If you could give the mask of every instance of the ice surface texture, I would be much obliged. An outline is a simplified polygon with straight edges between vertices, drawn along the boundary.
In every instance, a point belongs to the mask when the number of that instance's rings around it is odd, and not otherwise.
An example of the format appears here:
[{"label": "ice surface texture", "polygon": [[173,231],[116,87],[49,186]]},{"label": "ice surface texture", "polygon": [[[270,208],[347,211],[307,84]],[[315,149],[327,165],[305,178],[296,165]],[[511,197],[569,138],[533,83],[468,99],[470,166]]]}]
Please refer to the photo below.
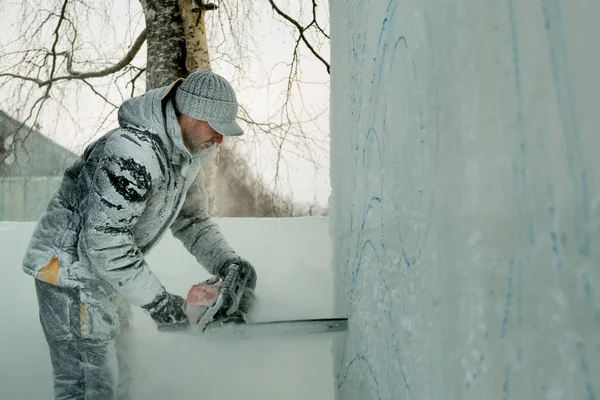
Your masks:
[{"label": "ice surface texture", "polygon": [[349,334],[334,344],[337,399],[590,399],[600,397],[600,253],[599,240],[600,146],[598,101],[600,82],[594,69],[600,60],[597,43],[600,27],[592,16],[600,13],[600,3],[587,0],[576,4],[552,0],[521,2],[402,1],[360,2],[331,2],[331,63],[332,67],[331,154],[333,260],[336,279],[336,313],[349,315]]}]

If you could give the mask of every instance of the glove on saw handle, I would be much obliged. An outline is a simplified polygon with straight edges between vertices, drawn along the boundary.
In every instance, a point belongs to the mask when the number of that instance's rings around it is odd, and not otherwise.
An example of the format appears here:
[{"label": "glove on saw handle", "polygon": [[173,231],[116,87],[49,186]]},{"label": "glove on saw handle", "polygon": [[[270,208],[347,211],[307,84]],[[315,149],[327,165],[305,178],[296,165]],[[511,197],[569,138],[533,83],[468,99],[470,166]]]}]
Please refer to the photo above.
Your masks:
[{"label": "glove on saw handle", "polygon": [[223,282],[223,292],[225,293],[223,307],[227,316],[231,315],[237,311],[241,302],[250,276],[250,272],[248,269],[236,264],[232,264],[228,269],[228,273]]},{"label": "glove on saw handle", "polygon": [[[244,314],[248,313],[253,309],[256,298],[254,291],[257,281],[257,274],[252,264],[244,259],[238,257],[238,258],[231,259],[222,266],[219,272],[220,277],[225,280],[232,266],[239,267],[239,281],[244,282],[245,290],[234,290],[234,293],[238,294],[237,298],[232,296],[233,307],[237,309]],[[228,310],[231,305],[230,303],[226,303]],[[242,293],[241,298],[238,295]]]},{"label": "glove on saw handle", "polygon": [[221,279],[225,280],[229,274],[230,270],[233,266],[237,266],[239,270],[240,279],[245,280],[245,288],[255,289],[257,281],[257,275],[255,269],[251,263],[241,258],[234,258],[236,259],[231,259],[224,263],[220,269],[218,270],[217,274]]},{"label": "glove on saw handle", "polygon": [[[213,280],[206,281],[205,285],[218,285],[218,294],[212,305],[207,305],[196,325],[203,331],[209,323],[214,321],[216,315],[219,314],[221,318],[230,316],[236,313],[238,310],[243,312],[249,307],[240,307],[243,303],[248,292],[253,290],[247,289],[246,286],[249,276],[246,271],[241,269],[239,265],[233,264],[228,268],[228,272],[224,279],[218,283]],[[210,295],[209,293],[206,300],[210,300]],[[192,322],[196,319],[192,317]],[[192,307],[187,310],[190,312]],[[252,299],[254,296],[252,292]]]}]

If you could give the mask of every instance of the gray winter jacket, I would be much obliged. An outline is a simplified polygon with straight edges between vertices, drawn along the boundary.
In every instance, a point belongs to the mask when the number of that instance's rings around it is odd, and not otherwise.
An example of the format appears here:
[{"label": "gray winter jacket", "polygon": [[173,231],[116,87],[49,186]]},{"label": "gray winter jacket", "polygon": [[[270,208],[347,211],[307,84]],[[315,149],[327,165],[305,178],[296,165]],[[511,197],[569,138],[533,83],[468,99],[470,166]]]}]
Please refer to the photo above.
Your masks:
[{"label": "gray winter jacket", "polygon": [[143,305],[152,301],[163,289],[159,280],[146,264],[144,257],[169,229],[210,273],[217,274],[225,262],[238,256],[228,244],[208,214],[207,195],[200,169],[214,153],[215,147],[193,156],[184,146],[172,99],[176,83],[170,87],[159,88],[124,102],[119,111],[119,126],[89,146],[79,160],[66,171],[62,182],[36,227],[24,259],[23,271],[37,278],[59,286],[83,288],[91,288],[107,283],[134,305]]}]

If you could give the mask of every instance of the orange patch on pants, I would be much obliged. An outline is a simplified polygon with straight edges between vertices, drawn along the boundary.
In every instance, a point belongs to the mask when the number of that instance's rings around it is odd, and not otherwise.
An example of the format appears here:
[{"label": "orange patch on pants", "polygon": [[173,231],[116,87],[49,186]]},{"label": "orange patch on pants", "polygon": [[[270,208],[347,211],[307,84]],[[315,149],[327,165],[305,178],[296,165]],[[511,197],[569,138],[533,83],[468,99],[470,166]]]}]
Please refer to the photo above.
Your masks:
[{"label": "orange patch on pants", "polygon": [[41,269],[38,273],[38,279],[51,284],[56,285],[58,281],[59,267],[59,262],[57,257],[52,257],[49,263]]}]

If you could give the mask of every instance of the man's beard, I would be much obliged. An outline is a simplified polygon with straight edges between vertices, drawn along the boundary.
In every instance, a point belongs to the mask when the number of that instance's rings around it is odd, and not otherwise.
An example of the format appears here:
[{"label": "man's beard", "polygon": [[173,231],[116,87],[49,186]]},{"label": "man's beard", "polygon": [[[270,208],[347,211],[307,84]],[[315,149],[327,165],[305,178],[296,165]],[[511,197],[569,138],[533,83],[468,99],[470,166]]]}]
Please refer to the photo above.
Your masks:
[{"label": "man's beard", "polygon": [[195,153],[205,150],[209,149],[214,145],[216,145],[216,143],[212,141],[201,141],[193,138],[189,138],[184,136],[183,139],[185,146],[186,146],[190,152]]}]

